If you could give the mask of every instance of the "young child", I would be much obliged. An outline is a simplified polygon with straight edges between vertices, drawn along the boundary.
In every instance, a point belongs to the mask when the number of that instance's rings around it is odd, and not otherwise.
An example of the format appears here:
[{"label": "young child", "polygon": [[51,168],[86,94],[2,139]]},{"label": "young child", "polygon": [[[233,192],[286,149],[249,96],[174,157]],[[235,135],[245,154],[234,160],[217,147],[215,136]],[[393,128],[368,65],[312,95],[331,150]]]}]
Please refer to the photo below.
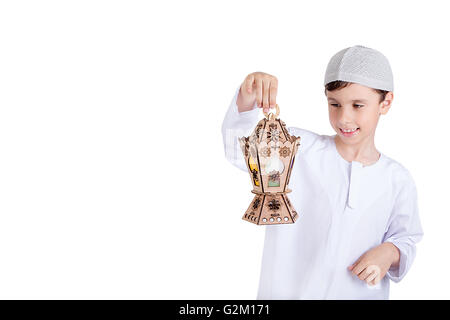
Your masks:
[{"label": "young child", "polygon": [[[295,127],[288,127],[289,134],[302,137],[290,179],[289,187],[293,191],[288,195],[300,218],[293,224],[266,226],[264,247],[258,294],[257,299],[389,299],[389,279],[395,282],[400,281],[411,267],[416,251],[415,244],[421,240],[423,233],[418,212],[416,185],[409,171],[399,163],[381,152],[375,147],[374,138],[379,116],[387,113],[393,101],[393,77],[389,62],[384,55],[373,49],[357,45],[340,51],[331,58],[326,69],[324,85],[328,102],[329,120],[336,134],[331,136],[318,134],[311,131]],[[249,135],[262,117],[261,108],[267,111],[275,106],[278,82],[274,76],[260,72],[249,74],[237,90],[223,122],[222,131],[226,158],[237,167],[248,172],[237,138]]]}]

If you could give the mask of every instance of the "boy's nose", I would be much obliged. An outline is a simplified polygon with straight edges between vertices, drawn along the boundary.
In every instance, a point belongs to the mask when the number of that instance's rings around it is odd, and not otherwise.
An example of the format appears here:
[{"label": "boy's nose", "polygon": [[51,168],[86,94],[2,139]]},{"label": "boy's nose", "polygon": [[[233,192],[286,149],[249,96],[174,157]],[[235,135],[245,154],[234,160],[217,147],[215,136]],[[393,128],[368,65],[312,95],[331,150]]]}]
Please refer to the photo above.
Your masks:
[{"label": "boy's nose", "polygon": [[347,111],[344,110],[343,112],[342,110],[338,118],[340,123],[344,125],[347,124],[351,124],[353,122],[351,113]]}]

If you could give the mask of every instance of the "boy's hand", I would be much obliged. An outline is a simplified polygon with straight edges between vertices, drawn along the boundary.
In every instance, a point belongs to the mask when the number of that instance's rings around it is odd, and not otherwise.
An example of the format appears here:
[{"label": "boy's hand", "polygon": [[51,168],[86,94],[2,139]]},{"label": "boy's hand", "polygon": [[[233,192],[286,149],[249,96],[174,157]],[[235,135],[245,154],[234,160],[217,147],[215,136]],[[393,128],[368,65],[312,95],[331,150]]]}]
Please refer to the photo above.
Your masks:
[{"label": "boy's hand", "polygon": [[360,279],[366,281],[370,285],[375,285],[385,276],[391,265],[398,265],[400,254],[399,250],[396,246],[389,242],[385,242],[363,254],[355,263],[348,267],[349,270]]},{"label": "boy's hand", "polygon": [[277,91],[278,85],[278,81],[276,77],[266,73],[260,72],[254,72],[247,76],[242,84],[238,95],[237,102],[239,112],[248,111],[252,109],[256,99],[257,107],[263,108],[264,112],[268,112],[269,108],[275,108]]}]

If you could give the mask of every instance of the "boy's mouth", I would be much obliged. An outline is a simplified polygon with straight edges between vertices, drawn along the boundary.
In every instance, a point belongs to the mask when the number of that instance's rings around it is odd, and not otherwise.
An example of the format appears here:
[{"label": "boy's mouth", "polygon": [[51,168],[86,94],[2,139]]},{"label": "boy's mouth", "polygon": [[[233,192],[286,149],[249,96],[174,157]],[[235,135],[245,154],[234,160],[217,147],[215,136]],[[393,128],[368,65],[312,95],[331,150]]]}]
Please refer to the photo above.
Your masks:
[{"label": "boy's mouth", "polygon": [[354,136],[358,134],[360,129],[359,128],[358,126],[357,128],[349,129],[345,129],[339,128],[340,132],[346,137],[350,137]]}]

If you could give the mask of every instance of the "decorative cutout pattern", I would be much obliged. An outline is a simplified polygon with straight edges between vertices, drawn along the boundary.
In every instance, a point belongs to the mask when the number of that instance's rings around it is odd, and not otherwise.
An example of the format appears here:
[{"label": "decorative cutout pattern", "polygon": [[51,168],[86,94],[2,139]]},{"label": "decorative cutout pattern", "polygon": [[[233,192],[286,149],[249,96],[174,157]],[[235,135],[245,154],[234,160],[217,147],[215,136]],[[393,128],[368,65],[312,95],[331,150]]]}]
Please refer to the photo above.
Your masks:
[{"label": "decorative cutout pattern", "polygon": [[271,151],[269,147],[265,147],[261,149],[261,155],[264,157],[270,157],[271,153]]},{"label": "decorative cutout pattern", "polygon": [[259,206],[261,200],[259,199],[261,198],[257,198],[254,202],[253,205],[253,209],[256,210]]},{"label": "decorative cutout pattern", "polygon": [[285,158],[290,156],[291,152],[290,148],[289,148],[285,146],[281,148],[279,152],[281,157]]},{"label": "decorative cutout pattern", "polygon": [[258,124],[255,130],[256,137],[259,139],[261,135],[262,131],[263,132],[262,128],[263,126],[262,124]]},{"label": "decorative cutout pattern", "polygon": [[268,202],[268,206],[270,209],[271,210],[279,210],[280,206],[280,202],[278,200],[274,199],[273,199]]},{"label": "decorative cutout pattern", "polygon": [[280,133],[279,133],[278,129],[271,128],[267,133],[267,138],[275,142],[279,141],[279,137]]}]

